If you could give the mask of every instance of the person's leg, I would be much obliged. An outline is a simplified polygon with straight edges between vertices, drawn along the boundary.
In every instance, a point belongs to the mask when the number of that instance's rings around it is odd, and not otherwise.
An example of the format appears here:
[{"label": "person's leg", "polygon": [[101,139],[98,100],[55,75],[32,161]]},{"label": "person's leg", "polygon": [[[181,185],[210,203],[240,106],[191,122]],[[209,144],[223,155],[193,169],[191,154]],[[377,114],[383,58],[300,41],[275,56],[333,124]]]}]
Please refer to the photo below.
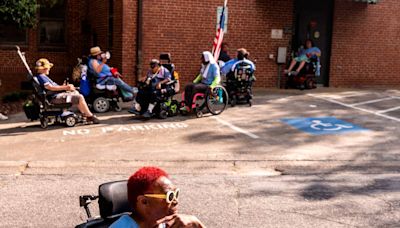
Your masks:
[{"label": "person's leg", "polygon": [[302,61],[299,65],[296,71],[298,74],[304,66],[305,66],[306,62],[307,61]]},{"label": "person's leg", "polygon": [[133,88],[122,80],[118,78],[109,77],[113,79],[110,80],[113,80],[115,84],[116,85],[123,90],[124,90],[133,94],[136,92]]},{"label": "person's leg", "polygon": [[140,115],[140,113],[142,110],[142,104],[146,102],[146,97],[147,93],[145,89],[141,89],[136,93],[135,100],[133,106],[128,112],[129,112],[136,115]]},{"label": "person's leg", "polygon": [[288,73],[292,71],[292,70],[295,66],[297,62],[294,58],[291,62],[291,63],[288,69],[284,71],[286,72],[284,73]]},{"label": "person's leg", "polygon": [[80,112],[85,116],[87,121],[92,123],[97,124],[100,122],[98,118],[90,111],[86,102],[83,96],[77,92],[73,95],[72,96],[72,102],[73,104],[77,104],[77,106]]},{"label": "person's leg", "polygon": [[186,85],[185,90],[185,104],[187,108],[191,109],[193,97],[194,93],[192,92],[195,85],[196,84],[190,83]]}]

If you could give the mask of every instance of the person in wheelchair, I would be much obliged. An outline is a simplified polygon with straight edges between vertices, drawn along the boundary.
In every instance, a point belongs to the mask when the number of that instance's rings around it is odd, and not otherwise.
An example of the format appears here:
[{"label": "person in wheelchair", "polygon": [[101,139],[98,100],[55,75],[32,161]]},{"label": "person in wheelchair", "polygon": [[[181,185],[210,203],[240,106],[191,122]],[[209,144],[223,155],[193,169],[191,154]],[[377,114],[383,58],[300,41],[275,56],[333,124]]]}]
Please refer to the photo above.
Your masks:
[{"label": "person in wheelchair", "polygon": [[220,74],[220,69],[213,56],[210,51],[204,51],[201,56],[202,66],[200,72],[193,82],[185,86],[184,98],[185,102],[185,106],[181,108],[181,111],[186,112],[190,112],[191,110],[194,95],[197,93],[205,93],[210,87],[212,88],[219,85],[221,79]]},{"label": "person in wheelchair", "polygon": [[123,215],[118,220],[111,224],[110,228],[121,228],[158,227],[171,227],[194,228],[201,228],[205,227],[197,217],[190,215],[178,214],[178,209],[179,189],[174,185],[165,171],[155,167],[143,167],[134,173],[129,179],[127,185],[127,190],[128,200],[133,210],[131,215]]},{"label": "person in wheelchair", "polygon": [[221,68],[221,74],[226,75],[226,86],[228,94],[231,96],[231,93],[237,89],[236,80],[235,70],[242,66],[247,65],[249,69],[247,69],[248,73],[251,76],[246,80],[249,84],[250,89],[254,80],[255,81],[254,71],[256,70],[256,66],[255,65],[252,61],[248,59],[249,55],[249,53],[246,49],[242,48],[241,48],[237,50],[237,56],[236,58],[229,61]]},{"label": "person in wheelchair", "polygon": [[86,118],[87,122],[91,122],[97,124],[99,123],[99,119],[90,111],[84,98],[75,88],[73,84],[59,85],[51,80],[48,76],[53,65],[48,59],[42,58],[38,60],[37,59],[35,68],[37,71],[37,78],[42,88],[46,93],[49,100],[50,98],[50,103],[56,104],[71,103],[77,106],[79,110],[82,114]]},{"label": "person in wheelchair", "polygon": [[147,111],[143,113],[143,118],[150,118],[154,115],[153,110],[155,106],[156,106],[160,96],[164,94],[166,95],[171,94],[171,87],[167,86],[167,83],[171,81],[171,74],[168,69],[167,69],[161,65],[159,59],[152,59],[150,63],[150,68],[146,76],[140,79],[140,84],[139,91],[136,97],[136,101],[133,107],[128,111],[131,113],[137,115],[141,115],[142,109],[147,107]]},{"label": "person in wheelchair", "polygon": [[107,54],[101,51],[100,47],[97,46],[90,49],[90,56],[88,64],[89,70],[97,76],[97,81],[96,79],[98,85],[116,85],[122,92],[123,97],[127,99],[129,98],[133,98],[137,92],[137,88],[131,86],[126,83],[121,79],[121,75],[115,68],[111,68],[110,66],[106,64],[108,59]]},{"label": "person in wheelchair", "polygon": [[[319,62],[319,58],[321,55],[321,50],[317,47],[315,47],[313,41],[309,39],[307,39],[305,43],[305,45],[306,49],[300,50],[297,57],[296,57],[292,60],[290,65],[288,69],[283,72],[286,74],[295,76],[298,75],[305,65],[315,59]],[[296,71],[292,71],[295,67],[298,64]],[[317,71],[316,74],[320,74]]]}]

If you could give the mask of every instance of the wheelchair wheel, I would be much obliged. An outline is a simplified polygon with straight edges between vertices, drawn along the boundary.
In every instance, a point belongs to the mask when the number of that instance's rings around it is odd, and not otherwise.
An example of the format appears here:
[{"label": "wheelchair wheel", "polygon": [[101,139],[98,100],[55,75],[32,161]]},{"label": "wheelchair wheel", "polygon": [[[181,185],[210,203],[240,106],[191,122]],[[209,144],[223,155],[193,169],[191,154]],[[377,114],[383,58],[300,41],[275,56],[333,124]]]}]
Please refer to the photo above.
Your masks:
[{"label": "wheelchair wheel", "polygon": [[98,98],[94,100],[93,104],[93,108],[95,112],[99,113],[103,113],[108,111],[110,107],[110,103],[106,98],[102,97],[98,97]]},{"label": "wheelchair wheel", "polygon": [[305,88],[308,89],[312,89],[316,88],[315,85],[315,81],[313,79],[309,78],[305,81]]},{"label": "wheelchair wheel", "polygon": [[66,126],[70,127],[74,127],[75,126],[77,122],[77,118],[73,115],[70,115],[65,118],[65,122]]},{"label": "wheelchair wheel", "polygon": [[160,119],[165,119],[169,116],[168,115],[167,111],[163,110],[161,110],[158,115]]},{"label": "wheelchair wheel", "polygon": [[207,91],[206,100],[206,106],[210,113],[214,115],[218,115],[222,113],[225,110],[228,103],[228,94],[224,87],[220,86],[216,86],[215,88],[208,92]]},{"label": "wheelchair wheel", "polygon": [[237,102],[237,99],[233,96],[231,100],[230,101],[231,107],[232,107],[236,106]]},{"label": "wheelchair wheel", "polygon": [[168,116],[173,117],[171,116],[176,116],[178,114],[180,105],[179,105],[178,101],[174,100],[173,99],[169,108],[168,115]]},{"label": "wheelchair wheel", "polygon": [[117,104],[117,105],[114,106],[114,111],[119,112],[123,111],[122,110],[122,107]]},{"label": "wheelchair wheel", "polygon": [[46,129],[47,128],[49,123],[47,118],[43,117],[40,117],[40,122],[41,128]]},{"label": "wheelchair wheel", "polygon": [[196,114],[197,119],[198,118],[202,118],[203,116],[203,112],[201,111],[197,111]]}]

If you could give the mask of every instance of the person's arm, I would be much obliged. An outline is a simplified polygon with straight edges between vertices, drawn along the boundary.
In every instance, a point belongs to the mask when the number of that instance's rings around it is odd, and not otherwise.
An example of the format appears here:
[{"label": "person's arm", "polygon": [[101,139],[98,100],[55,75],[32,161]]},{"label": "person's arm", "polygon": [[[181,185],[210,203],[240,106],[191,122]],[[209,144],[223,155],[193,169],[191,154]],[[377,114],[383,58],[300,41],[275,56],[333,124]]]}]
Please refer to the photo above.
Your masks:
[{"label": "person's arm", "polygon": [[156,225],[160,225],[161,224],[166,223],[167,227],[174,228],[205,228],[205,225],[196,217],[192,215],[176,214],[168,216],[167,216],[159,220],[158,220]]},{"label": "person's arm", "polygon": [[75,89],[74,85],[70,84],[66,85],[52,85],[48,83],[44,85],[45,89],[51,91],[74,91]]},{"label": "person's arm", "polygon": [[106,59],[103,59],[100,65],[96,60],[93,60],[92,62],[92,66],[93,70],[97,73],[100,73],[101,72],[104,65],[105,65]]},{"label": "person's arm", "polygon": [[156,87],[157,89],[161,89],[161,87],[162,85],[171,81],[171,73],[165,69],[164,72],[164,80],[160,81],[157,85]]},{"label": "person's arm", "polygon": [[193,81],[193,83],[197,83],[201,82],[202,78],[202,76],[200,73]]}]

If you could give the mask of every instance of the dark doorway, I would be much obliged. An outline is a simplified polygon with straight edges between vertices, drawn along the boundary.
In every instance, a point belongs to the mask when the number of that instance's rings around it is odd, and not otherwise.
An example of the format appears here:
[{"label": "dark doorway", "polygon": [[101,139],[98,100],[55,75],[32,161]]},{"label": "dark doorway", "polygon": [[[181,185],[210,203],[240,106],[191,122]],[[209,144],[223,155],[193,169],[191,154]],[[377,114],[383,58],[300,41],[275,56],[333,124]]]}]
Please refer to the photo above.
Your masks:
[{"label": "dark doorway", "polygon": [[333,12],[333,0],[295,0],[296,32],[294,37],[292,50],[297,50],[302,45],[303,45],[306,39],[311,39],[317,47],[321,49],[322,54],[321,59],[321,75],[317,79],[317,83],[325,86],[329,86],[329,68],[331,49],[332,32]]}]

